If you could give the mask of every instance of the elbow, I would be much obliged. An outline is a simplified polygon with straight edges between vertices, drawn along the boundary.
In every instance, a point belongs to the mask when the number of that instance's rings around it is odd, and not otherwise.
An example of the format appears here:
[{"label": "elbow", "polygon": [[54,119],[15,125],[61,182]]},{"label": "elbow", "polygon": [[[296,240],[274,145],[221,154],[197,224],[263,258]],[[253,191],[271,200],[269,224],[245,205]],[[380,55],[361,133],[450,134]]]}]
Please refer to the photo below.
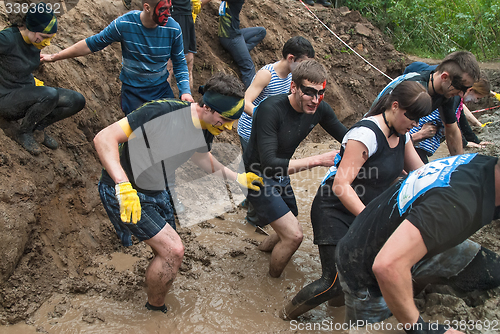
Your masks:
[{"label": "elbow", "polygon": [[349,190],[347,189],[351,187],[350,183],[345,182],[340,178],[342,177],[335,177],[332,187],[333,192],[342,202],[342,198],[347,192]]}]

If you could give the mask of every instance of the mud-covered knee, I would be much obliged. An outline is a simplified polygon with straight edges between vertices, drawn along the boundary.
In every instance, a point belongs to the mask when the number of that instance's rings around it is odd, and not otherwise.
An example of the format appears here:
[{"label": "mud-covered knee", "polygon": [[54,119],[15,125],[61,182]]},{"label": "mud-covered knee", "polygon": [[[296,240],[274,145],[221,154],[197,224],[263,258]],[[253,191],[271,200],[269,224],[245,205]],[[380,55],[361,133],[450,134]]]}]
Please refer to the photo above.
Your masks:
[{"label": "mud-covered knee", "polygon": [[172,245],[172,255],[177,262],[181,263],[184,255],[185,249],[185,248],[181,241],[180,243],[176,243],[173,247]]},{"label": "mud-covered knee", "polygon": [[302,231],[295,233],[291,241],[294,246],[299,247],[303,240],[303,235]]},{"label": "mud-covered knee", "polygon": [[85,107],[86,101],[85,97],[80,93],[79,92],[75,92],[75,93],[72,100],[75,107],[75,110],[79,111],[83,109]]}]

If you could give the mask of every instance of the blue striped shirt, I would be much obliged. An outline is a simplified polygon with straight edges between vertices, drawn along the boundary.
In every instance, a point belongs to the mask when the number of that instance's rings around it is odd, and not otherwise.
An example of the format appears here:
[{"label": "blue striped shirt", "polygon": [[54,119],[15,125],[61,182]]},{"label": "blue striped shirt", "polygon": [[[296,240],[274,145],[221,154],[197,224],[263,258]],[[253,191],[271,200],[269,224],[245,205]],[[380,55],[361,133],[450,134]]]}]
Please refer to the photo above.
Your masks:
[{"label": "blue striped shirt", "polygon": [[140,19],[140,11],[134,10],[119,17],[112,22],[101,32],[86,39],[87,45],[93,53],[103,49],[113,42],[120,42],[122,51],[122,68],[119,79],[125,84],[135,87],[150,87],[164,83],[168,77],[169,73],[166,68],[167,62],[171,57],[174,72],[180,95],[190,93],[188,68],[185,60],[182,35],[180,26],[174,19],[169,18],[166,25],[150,29],[144,27]]},{"label": "blue striped shirt", "polygon": [[[253,104],[257,106],[265,99],[270,96],[289,93],[292,77],[290,72],[286,78],[280,78],[274,69],[274,65],[278,63],[268,64],[262,67],[261,70],[268,70],[271,74],[271,79],[269,83],[262,91],[259,95],[254,101]],[[249,141],[252,125],[252,117],[243,112],[239,119],[237,131],[240,136]]]},{"label": "blue striped shirt", "polygon": [[[410,130],[409,133],[413,134],[421,130],[424,124],[429,123],[436,125],[438,129],[433,137],[427,138],[415,144],[414,146],[423,150],[427,152],[432,156],[439,147],[444,140],[445,133],[442,118],[441,120],[439,109],[436,109],[428,115],[424,117],[420,118],[418,125]],[[458,108],[456,109],[456,113],[461,110],[462,104],[459,104]]]},{"label": "blue striped shirt", "polygon": [[433,137],[427,138],[415,144],[415,147],[419,148],[427,152],[432,156],[439,147],[444,136],[444,129],[443,124],[441,120],[439,111],[440,110],[436,109],[428,115],[424,117],[420,118],[418,125],[410,130],[410,134],[413,134],[421,130],[424,124],[429,123],[436,125],[438,129]]}]

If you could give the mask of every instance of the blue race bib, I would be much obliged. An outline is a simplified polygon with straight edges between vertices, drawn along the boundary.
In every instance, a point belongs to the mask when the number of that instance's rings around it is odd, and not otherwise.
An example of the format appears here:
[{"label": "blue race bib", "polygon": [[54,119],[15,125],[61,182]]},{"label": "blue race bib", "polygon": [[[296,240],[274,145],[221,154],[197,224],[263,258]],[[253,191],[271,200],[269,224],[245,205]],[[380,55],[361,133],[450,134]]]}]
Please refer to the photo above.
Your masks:
[{"label": "blue race bib", "polygon": [[464,155],[454,156],[435,160],[423,166],[416,170],[412,171],[402,184],[399,191],[397,202],[400,215],[404,214],[416,199],[430,189],[437,187],[445,187],[449,186],[451,174],[458,166],[469,163],[477,154],[466,154]]}]

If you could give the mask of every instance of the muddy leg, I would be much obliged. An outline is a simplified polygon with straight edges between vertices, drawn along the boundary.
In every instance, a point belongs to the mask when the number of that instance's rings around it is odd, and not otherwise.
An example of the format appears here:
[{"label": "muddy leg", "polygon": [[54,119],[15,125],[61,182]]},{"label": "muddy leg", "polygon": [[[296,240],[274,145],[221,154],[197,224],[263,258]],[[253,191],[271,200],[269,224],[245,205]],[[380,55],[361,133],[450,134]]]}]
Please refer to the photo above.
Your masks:
[{"label": "muddy leg", "polygon": [[272,234],[262,241],[262,242],[258,247],[258,249],[264,252],[272,252],[272,251],[276,245],[280,240],[278,234]]},{"label": "muddy leg", "polygon": [[155,255],[148,267],[146,271],[145,277],[148,300],[149,304],[158,307],[165,304],[165,298],[175,278],[182,261],[184,251],[184,247],[180,238],[170,225],[167,224],[159,233],[152,238],[145,241],[153,250]]},{"label": "muddy leg", "polygon": [[286,320],[291,320],[295,319],[299,316],[326,301],[331,301],[333,300],[337,303],[333,306],[339,306],[339,299],[343,299],[343,293],[339,283],[337,280],[337,272],[334,258],[336,245],[319,245],[319,252],[322,268],[322,276],[317,280],[302,288],[296,296],[285,307],[283,311],[283,318]]},{"label": "muddy leg", "polygon": [[269,271],[270,276],[275,278],[279,277],[294,253],[299,247],[303,238],[303,233],[300,224],[295,216],[290,211],[286,215],[274,221],[270,224],[277,234],[279,238],[279,240],[274,247],[272,251],[271,256]]}]

